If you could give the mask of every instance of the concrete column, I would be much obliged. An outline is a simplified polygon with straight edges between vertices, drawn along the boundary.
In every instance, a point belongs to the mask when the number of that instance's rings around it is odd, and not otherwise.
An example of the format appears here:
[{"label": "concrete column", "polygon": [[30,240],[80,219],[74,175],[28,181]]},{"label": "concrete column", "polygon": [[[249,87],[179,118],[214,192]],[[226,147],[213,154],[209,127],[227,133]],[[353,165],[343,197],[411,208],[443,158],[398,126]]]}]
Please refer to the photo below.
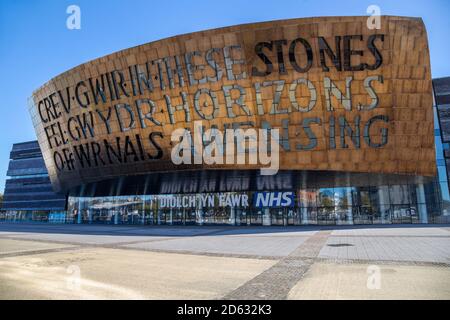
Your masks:
[{"label": "concrete column", "polygon": [[251,211],[249,208],[245,210],[246,222],[249,227],[251,224],[251,220],[252,216]]},{"label": "concrete column", "polygon": [[235,225],[239,225],[241,224],[240,219],[241,214],[242,210],[240,209],[236,209],[235,207]]},{"label": "concrete column", "polygon": [[386,214],[388,206],[388,205],[385,204],[388,202],[385,196],[385,192],[383,192],[383,187],[379,187],[378,190],[379,203],[381,218],[381,222],[382,224],[389,223],[390,221],[386,219]]},{"label": "concrete column", "polygon": [[119,222],[119,211],[115,211],[114,214],[114,223],[116,226]]},{"label": "concrete column", "polygon": [[197,217],[198,221],[197,221],[199,225],[203,225],[204,224],[203,217],[203,211],[202,209],[198,209],[197,212]]},{"label": "concrete column", "polygon": [[92,214],[90,210],[87,210],[89,224],[93,223],[92,222]]},{"label": "concrete column", "polygon": [[307,212],[307,208],[306,207],[302,207],[301,209],[300,207],[301,213],[301,223],[302,225],[306,225],[309,224],[308,216]]},{"label": "concrete column", "polygon": [[263,226],[269,226],[271,225],[271,221],[270,212],[269,208],[265,208],[261,209],[263,210],[263,220],[262,222]]},{"label": "concrete column", "polygon": [[352,200],[352,192],[349,190],[348,189],[347,196],[347,204],[349,207],[348,206],[347,219],[346,224],[348,224],[353,225],[353,221],[352,206],[353,205]]},{"label": "concrete column", "polygon": [[336,209],[339,209],[338,206],[335,206],[334,211],[335,209],[336,225],[339,225],[346,224],[346,221],[341,219],[341,215],[336,213]]},{"label": "concrete column", "polygon": [[142,213],[141,224],[145,224],[145,218],[146,214],[145,209],[145,200],[146,199],[142,198]]},{"label": "concrete column", "polygon": [[422,183],[416,185],[417,203],[417,207],[419,215],[420,222],[423,223],[428,223],[427,211],[426,206],[426,200],[424,188],[423,184]]},{"label": "concrete column", "polygon": [[77,219],[77,223],[80,224],[82,223],[82,211],[78,209]]},{"label": "concrete column", "polygon": [[236,211],[234,207],[230,207],[230,224],[235,225],[236,225],[236,214],[235,210]]}]

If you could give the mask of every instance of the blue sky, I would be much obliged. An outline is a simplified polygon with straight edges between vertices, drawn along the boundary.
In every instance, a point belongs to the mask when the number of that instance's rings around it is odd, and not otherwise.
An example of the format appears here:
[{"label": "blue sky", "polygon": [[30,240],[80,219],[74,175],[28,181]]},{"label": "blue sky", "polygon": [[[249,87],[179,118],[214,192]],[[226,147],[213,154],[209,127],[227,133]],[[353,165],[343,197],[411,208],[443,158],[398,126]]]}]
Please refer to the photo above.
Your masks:
[{"label": "blue sky", "polygon": [[[257,1],[231,0],[170,0],[164,1],[144,0],[111,0],[107,1],[61,0],[0,0],[0,137],[0,192],[3,191],[11,145],[16,142],[35,140],[35,135],[27,109],[27,99],[35,89],[56,75],[87,61],[128,47],[179,34],[237,24],[280,19],[319,16],[348,15],[365,15],[368,5],[375,4],[381,8],[381,14],[423,17],[428,33],[433,77],[450,76],[450,20],[448,16],[450,9],[450,0],[407,1],[355,0],[261,0]],[[67,30],[66,25],[67,14],[65,9],[72,4],[78,5],[81,9],[81,30]]]}]

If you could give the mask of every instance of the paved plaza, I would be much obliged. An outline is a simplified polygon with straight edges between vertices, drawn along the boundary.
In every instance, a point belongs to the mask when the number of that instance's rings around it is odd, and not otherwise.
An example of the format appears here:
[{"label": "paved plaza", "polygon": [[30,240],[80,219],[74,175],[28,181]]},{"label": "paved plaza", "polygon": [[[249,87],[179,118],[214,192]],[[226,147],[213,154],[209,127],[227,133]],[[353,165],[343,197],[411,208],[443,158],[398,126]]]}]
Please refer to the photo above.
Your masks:
[{"label": "paved plaza", "polygon": [[264,227],[128,226],[89,225],[24,224],[0,223],[0,299],[264,299],[450,299],[450,225],[440,225],[341,226],[337,227],[306,226],[302,227]]}]

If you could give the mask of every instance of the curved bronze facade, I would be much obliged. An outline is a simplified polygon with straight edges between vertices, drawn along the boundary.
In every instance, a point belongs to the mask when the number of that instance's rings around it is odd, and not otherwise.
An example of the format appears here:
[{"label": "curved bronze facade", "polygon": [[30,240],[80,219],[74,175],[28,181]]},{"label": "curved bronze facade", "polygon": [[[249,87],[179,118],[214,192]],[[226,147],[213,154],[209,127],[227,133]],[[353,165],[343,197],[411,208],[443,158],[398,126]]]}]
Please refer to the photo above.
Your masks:
[{"label": "curved bronze facade", "polygon": [[285,20],[241,25],[181,35],[131,48],[85,63],[54,78],[35,91],[30,101],[30,110],[38,139],[52,183],[58,191],[70,191],[95,182],[156,172],[207,169],[256,169],[259,165],[204,164],[174,165],[170,157],[172,148],[171,133],[178,128],[193,129],[195,121],[202,121],[203,128],[280,128],[280,170],[318,171],[419,176],[434,176],[436,170],[434,144],[430,65],[426,32],[421,19],[385,16],[381,18],[380,29],[368,29],[366,17],[334,17]]}]

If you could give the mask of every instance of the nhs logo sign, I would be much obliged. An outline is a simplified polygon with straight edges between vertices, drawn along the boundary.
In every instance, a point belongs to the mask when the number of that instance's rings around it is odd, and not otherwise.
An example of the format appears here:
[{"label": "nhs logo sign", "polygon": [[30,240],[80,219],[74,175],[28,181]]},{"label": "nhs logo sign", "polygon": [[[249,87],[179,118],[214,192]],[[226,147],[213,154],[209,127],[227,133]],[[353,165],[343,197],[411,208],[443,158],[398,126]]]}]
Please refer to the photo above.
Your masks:
[{"label": "nhs logo sign", "polygon": [[256,207],[293,207],[295,202],[294,201],[294,192],[256,192],[253,197],[253,206]]}]

